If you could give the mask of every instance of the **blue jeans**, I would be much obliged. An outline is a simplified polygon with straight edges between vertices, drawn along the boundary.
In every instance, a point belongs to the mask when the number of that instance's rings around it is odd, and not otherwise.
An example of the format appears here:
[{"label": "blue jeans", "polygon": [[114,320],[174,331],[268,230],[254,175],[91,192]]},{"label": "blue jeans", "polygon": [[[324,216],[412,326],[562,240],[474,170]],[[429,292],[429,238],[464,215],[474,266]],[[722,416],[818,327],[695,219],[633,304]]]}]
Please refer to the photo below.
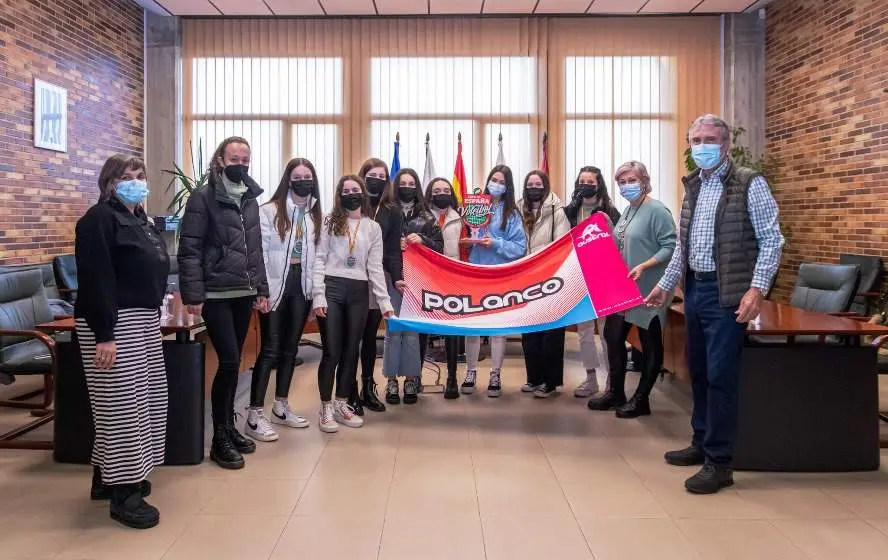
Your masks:
[{"label": "blue jeans", "polygon": [[693,392],[693,409],[691,422],[694,434],[692,445],[702,449],[709,463],[731,465],[737,425],[738,395],[738,384],[746,326],[736,321],[736,307],[721,307],[717,281],[701,281],[694,279],[693,272],[688,271],[685,289],[685,308],[687,353]]},{"label": "blue jeans", "polygon": [[[419,377],[421,373],[421,358],[419,333],[413,332],[392,332],[387,327],[384,342],[383,365],[383,375],[387,378],[393,378],[397,376],[406,377]],[[402,295],[389,280],[388,289],[392,304],[396,312],[400,312],[402,301]]]}]

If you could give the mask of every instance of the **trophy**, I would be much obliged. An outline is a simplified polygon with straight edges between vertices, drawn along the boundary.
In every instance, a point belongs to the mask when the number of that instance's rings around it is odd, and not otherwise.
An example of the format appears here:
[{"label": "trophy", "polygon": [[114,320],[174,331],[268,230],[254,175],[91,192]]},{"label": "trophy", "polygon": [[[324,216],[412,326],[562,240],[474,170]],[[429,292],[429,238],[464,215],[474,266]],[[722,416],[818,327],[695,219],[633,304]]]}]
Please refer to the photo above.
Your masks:
[{"label": "trophy", "polygon": [[483,228],[487,227],[490,221],[492,213],[492,196],[480,193],[479,189],[475,189],[475,193],[465,195],[464,204],[460,211],[461,217],[465,225],[469,228],[470,234],[469,243],[477,243],[481,241],[479,231]]}]

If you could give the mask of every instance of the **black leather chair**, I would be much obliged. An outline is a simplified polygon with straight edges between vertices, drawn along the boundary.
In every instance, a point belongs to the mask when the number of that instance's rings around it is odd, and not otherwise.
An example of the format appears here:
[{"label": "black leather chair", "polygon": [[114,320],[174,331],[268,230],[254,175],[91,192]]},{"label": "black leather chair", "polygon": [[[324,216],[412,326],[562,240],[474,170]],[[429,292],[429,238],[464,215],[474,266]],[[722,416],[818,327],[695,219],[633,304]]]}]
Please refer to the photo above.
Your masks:
[{"label": "black leather chair", "polygon": [[39,270],[41,274],[42,282],[45,294],[48,299],[63,299],[60,294],[52,263],[41,263],[39,264],[5,265],[0,265],[0,274],[12,272],[19,272],[33,270]]},{"label": "black leather chair", "polygon": [[78,281],[76,260],[73,254],[55,256],[52,263],[54,272],[60,292],[66,300],[72,303],[76,302],[76,296],[78,288]]},{"label": "black leather chair", "polygon": [[860,267],[856,265],[846,265],[805,263],[799,266],[797,281],[791,297],[790,304],[795,307],[810,311],[832,314],[847,313],[857,291],[860,277]]},{"label": "black leather chair", "polygon": [[[13,384],[17,376],[34,375],[43,375],[43,388],[26,393],[0,402],[0,406],[31,410],[36,419],[18,428],[0,435],[0,448],[37,449],[51,449],[52,441],[16,441],[20,436],[52,420],[53,388],[56,370],[56,357],[55,340],[49,336],[36,330],[36,325],[52,321],[53,317],[44,289],[43,278],[39,269],[0,273],[0,383]],[[34,397],[42,396],[41,402],[33,402]]]},{"label": "black leather chair", "polygon": [[878,292],[881,285],[883,273],[883,262],[881,257],[851,254],[840,254],[839,263],[846,265],[857,265],[860,269],[860,280],[857,291],[850,307],[850,311],[860,315],[869,316],[871,312],[872,301],[878,297]]}]

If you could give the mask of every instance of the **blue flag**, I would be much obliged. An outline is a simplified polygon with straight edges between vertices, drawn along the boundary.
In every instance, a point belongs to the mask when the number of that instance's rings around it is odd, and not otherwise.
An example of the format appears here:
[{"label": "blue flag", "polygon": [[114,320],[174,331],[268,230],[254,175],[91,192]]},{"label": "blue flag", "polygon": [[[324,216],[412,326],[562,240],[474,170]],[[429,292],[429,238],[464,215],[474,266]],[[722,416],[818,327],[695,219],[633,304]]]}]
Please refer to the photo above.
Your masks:
[{"label": "blue flag", "polygon": [[401,168],[401,165],[399,155],[399,146],[400,144],[399,139],[396,135],[396,139],[394,143],[394,152],[390,169],[390,177],[394,177]]}]

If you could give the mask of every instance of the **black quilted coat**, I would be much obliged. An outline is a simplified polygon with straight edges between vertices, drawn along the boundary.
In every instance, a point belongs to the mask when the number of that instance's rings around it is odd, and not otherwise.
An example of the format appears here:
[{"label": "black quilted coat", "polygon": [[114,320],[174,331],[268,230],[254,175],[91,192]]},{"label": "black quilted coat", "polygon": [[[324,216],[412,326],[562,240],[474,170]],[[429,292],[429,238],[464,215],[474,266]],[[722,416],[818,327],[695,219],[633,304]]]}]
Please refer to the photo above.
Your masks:
[{"label": "black quilted coat", "polygon": [[244,183],[248,187],[239,206],[228,196],[219,173],[211,172],[208,183],[190,195],[182,221],[178,251],[179,281],[182,300],[185,304],[202,304],[209,292],[255,289],[260,297],[269,295],[263,258],[257,198],[263,191],[252,178],[246,177]]}]

